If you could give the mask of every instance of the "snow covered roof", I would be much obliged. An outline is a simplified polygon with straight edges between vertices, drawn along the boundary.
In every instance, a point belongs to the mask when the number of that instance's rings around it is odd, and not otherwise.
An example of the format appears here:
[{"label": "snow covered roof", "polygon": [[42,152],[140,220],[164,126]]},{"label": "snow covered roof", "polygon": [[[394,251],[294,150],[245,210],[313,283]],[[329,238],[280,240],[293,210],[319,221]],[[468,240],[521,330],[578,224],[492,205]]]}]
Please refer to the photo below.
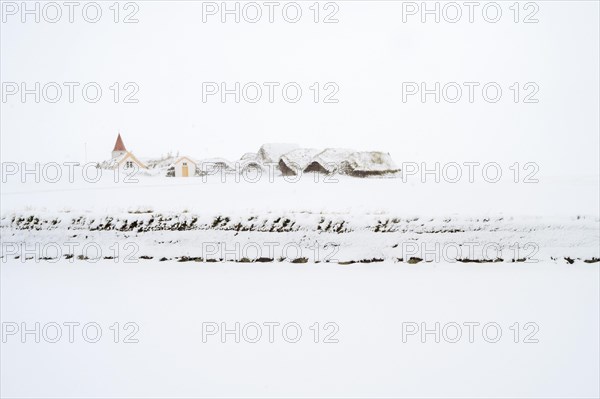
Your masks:
[{"label": "snow covered roof", "polygon": [[118,160],[124,155],[121,155],[121,156],[100,162],[96,165],[101,169],[113,169],[117,166],[118,162]]},{"label": "snow covered roof", "polygon": [[399,172],[399,170],[393,161],[389,153],[374,151],[368,152],[356,152],[350,155],[348,162],[351,174],[355,176],[361,176],[376,175]]},{"label": "snow covered roof", "polygon": [[285,154],[300,147],[296,144],[284,143],[269,143],[267,144],[263,144],[260,148],[257,155],[259,160],[264,163],[278,163],[281,157]]},{"label": "snow covered roof", "polygon": [[247,168],[253,168],[264,169],[263,164],[257,160],[255,159],[244,159],[239,161],[240,169],[241,170],[243,170]]},{"label": "snow covered roof", "polygon": [[299,172],[302,172],[312,161],[315,155],[321,151],[317,149],[313,149],[299,148],[286,153],[282,156],[279,162],[280,168],[284,174],[295,175]]},{"label": "snow covered roof", "polygon": [[260,159],[259,158],[257,153],[247,152],[249,153],[246,153],[241,157],[239,161],[240,169],[243,170],[250,167],[250,168],[254,168],[263,169],[263,165]]},{"label": "snow covered roof", "polygon": [[175,161],[178,157],[179,156],[174,156],[170,154],[166,155],[166,156],[159,158],[146,159],[142,159],[146,164],[149,168],[166,168],[171,166]]},{"label": "snow covered roof", "polygon": [[355,151],[350,149],[336,148],[328,148],[314,156],[310,163],[306,165],[305,171],[317,171],[331,173],[341,171],[339,172],[344,172],[347,167],[349,158]]},{"label": "snow covered roof", "polygon": [[240,160],[255,160],[258,158],[258,154],[257,153],[249,152],[241,156]]}]

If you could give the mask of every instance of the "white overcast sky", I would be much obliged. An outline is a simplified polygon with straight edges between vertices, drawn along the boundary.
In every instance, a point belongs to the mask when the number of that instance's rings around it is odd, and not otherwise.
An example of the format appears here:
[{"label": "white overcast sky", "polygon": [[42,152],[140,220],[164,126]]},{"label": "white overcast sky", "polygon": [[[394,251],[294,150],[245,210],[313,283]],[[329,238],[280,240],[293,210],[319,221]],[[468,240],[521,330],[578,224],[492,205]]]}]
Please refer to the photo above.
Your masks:
[{"label": "white overcast sky", "polygon": [[[202,23],[202,2],[138,1],[137,24],[112,23],[111,2],[103,2],[103,18],[96,24],[86,23],[76,10],[75,23],[68,23],[65,15],[59,23],[21,23],[18,16],[7,16],[1,27],[1,82],[99,82],[104,90],[102,99],[94,105],[84,102],[78,90],[73,105],[66,100],[66,91],[60,103],[21,103],[16,95],[1,104],[1,161],[83,161],[87,146],[87,161],[107,159],[119,130],[128,149],[144,158],[176,151],[199,158],[217,156],[235,159],[267,142],[292,142],[308,147],[338,147],[389,151],[397,163],[412,161],[538,162],[541,175],[597,175],[599,155],[599,6],[597,1],[541,1],[536,24],[514,23],[508,7],[514,2],[501,2],[504,14],[497,24],[485,23],[479,10],[475,12],[476,23],[468,23],[465,14],[459,23],[420,23],[419,16],[409,17],[407,24],[402,22],[402,3],[389,1],[339,1],[338,24],[313,23],[308,2],[302,2],[303,18],[298,24],[286,23],[276,11],[276,22],[242,23],[220,23],[217,15]],[[202,82],[298,82],[305,91],[299,103],[287,104],[276,90],[276,102],[239,103],[202,102]],[[478,90],[473,105],[464,98],[458,103],[402,103],[402,82],[498,82],[504,90],[499,103],[486,103]],[[140,89],[137,104],[113,104],[108,87],[114,82],[136,82]],[[314,104],[308,87],[314,82],[335,82],[339,87],[338,104]],[[539,87],[538,104],[514,104],[509,86],[514,82],[535,82]]]}]

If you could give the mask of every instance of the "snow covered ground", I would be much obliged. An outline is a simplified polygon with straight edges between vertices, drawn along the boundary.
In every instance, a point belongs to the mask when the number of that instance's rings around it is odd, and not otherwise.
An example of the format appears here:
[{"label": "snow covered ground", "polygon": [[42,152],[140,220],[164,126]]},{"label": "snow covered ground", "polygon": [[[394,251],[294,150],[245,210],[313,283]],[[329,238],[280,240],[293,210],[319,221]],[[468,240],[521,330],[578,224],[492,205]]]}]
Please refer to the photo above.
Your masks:
[{"label": "snow covered ground", "polygon": [[[1,186],[1,311],[3,332],[1,372],[2,397],[116,397],[349,396],[408,397],[598,397],[599,393],[599,223],[597,178],[549,179],[537,184],[495,183],[424,183],[389,179],[340,178],[329,184],[306,175],[299,181],[223,182],[213,180],[143,177],[136,183],[115,183],[108,177],[94,184],[83,181],[51,183],[9,181]],[[458,255],[452,250],[466,247],[474,242],[473,253]]]},{"label": "snow covered ground", "polygon": [[[512,262],[520,259],[597,261],[600,256],[599,188],[597,178],[551,178],[530,184],[513,182],[508,179],[493,184],[484,181],[451,183],[422,182],[404,178],[366,179],[311,174],[289,179],[278,177],[253,182],[228,174],[223,184],[220,176],[190,179],[137,176],[135,182],[125,182],[122,175],[115,184],[113,171],[96,182],[83,180],[38,183],[13,179],[3,185],[0,227],[4,235],[3,256],[27,258],[23,251],[37,244],[59,243],[59,251],[37,250],[35,258],[60,258],[66,255],[88,255],[66,249],[65,243],[94,244],[102,248],[102,258],[117,255],[108,248],[128,242],[135,245],[135,255],[170,260],[186,257],[236,260],[261,258],[295,260],[356,262],[364,260],[406,261],[412,257],[427,260],[483,260]],[[219,247],[205,248],[204,243],[215,243]],[[278,243],[272,251],[268,243]]]},{"label": "snow covered ground", "polygon": [[478,173],[471,184],[465,174],[457,184],[442,180],[437,184],[432,176],[424,176],[425,184],[420,173],[406,178],[364,179],[340,176],[328,177],[318,174],[306,174],[298,178],[271,177],[265,174],[255,183],[252,176],[238,177],[234,174],[185,179],[136,175],[130,179],[121,175],[116,178],[113,171],[103,171],[98,181],[94,182],[95,172],[84,173],[79,169],[74,172],[72,183],[66,171],[56,183],[45,181],[35,182],[34,176],[23,176],[22,172],[8,178],[2,185],[1,215],[14,210],[77,210],[111,212],[136,211],[138,207],[161,211],[201,211],[209,213],[237,211],[265,211],[360,212],[385,212],[408,216],[447,216],[455,214],[466,216],[522,215],[537,216],[557,215],[564,216],[590,215],[596,217],[600,213],[598,176],[578,177],[539,177],[539,183],[524,183],[522,177],[517,184],[507,169],[509,165],[502,165],[504,174],[498,183],[488,183]]},{"label": "snow covered ground", "polygon": [[[11,262],[2,264],[2,319],[26,323],[31,330],[34,322],[48,323],[80,322],[74,329],[74,342],[69,344],[67,328],[63,326],[63,337],[58,343],[36,342],[31,334],[22,344],[20,334],[11,335],[2,346],[2,395],[8,397],[279,397],[283,396],[388,397],[598,397],[599,274],[597,264],[433,264],[406,265],[385,263],[364,265],[293,264],[175,263],[150,261],[136,264],[116,264],[111,261],[48,264]],[[403,323],[426,323],[426,328],[434,330],[436,321],[441,328],[454,322],[461,326],[462,336],[455,344],[456,331],[448,327],[437,344],[434,336],[409,335],[403,343]],[[234,331],[236,321],[241,327],[260,324],[263,337],[255,343],[256,332],[249,327],[237,343],[230,333],[222,343],[220,333],[203,338],[203,323],[214,323]],[[97,343],[87,343],[82,337],[82,327],[91,321],[99,324],[103,335]],[[281,331],[286,323],[298,323],[303,334],[297,343],[286,342]],[[490,327],[485,338],[481,330],[486,323],[498,323],[502,335],[496,343],[496,330]],[[123,327],[129,321],[140,328],[131,338],[139,343],[121,342],[135,329]],[[278,323],[270,344],[266,322]],[[114,322],[120,323],[119,343],[114,343]],[[472,344],[465,323],[475,322]],[[319,322],[318,344],[314,342],[314,325]],[[296,330],[289,329],[287,339],[296,340]],[[95,330],[90,329],[88,339],[95,339]],[[520,333],[515,344],[515,322]],[[47,334],[52,339],[55,333],[49,326]],[[339,342],[323,343],[326,337]],[[336,323],[325,329],[325,323]]]}]

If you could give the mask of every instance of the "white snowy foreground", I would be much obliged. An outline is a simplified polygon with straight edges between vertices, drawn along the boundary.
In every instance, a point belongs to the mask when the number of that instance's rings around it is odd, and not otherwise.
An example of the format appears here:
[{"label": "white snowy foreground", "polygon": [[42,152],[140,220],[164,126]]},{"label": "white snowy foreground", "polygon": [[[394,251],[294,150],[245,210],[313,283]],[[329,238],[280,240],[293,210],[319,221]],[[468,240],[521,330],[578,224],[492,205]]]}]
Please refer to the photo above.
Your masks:
[{"label": "white snowy foreground", "polygon": [[[599,274],[597,264],[434,264],[404,265],[387,263],[342,266],[323,264],[156,263],[116,264],[110,261],[53,264],[10,261],[1,265],[2,322],[24,322],[30,330],[37,320],[49,340],[57,335],[50,323],[59,323],[63,336],[57,343],[48,343],[42,335],[38,344],[30,334],[22,344],[20,332],[9,336],[2,346],[2,395],[8,397],[273,397],[292,396],[375,397],[598,397]],[[420,333],[403,337],[403,322],[433,330],[439,321],[439,344],[430,333],[422,343]],[[103,333],[97,343],[87,343],[81,329],[88,323],[97,323]],[[240,323],[239,344],[231,333],[221,342],[220,327],[235,330],[235,322]],[[216,325],[220,332],[203,338],[203,325]],[[287,323],[297,323],[302,335],[296,343],[297,329],[289,327],[285,338],[281,330]],[[73,328],[73,343],[69,343],[67,322],[81,323]],[[96,340],[96,328],[87,327],[87,339]],[[466,323],[475,323],[471,344]],[[460,325],[462,335],[455,344],[457,332],[452,323]],[[314,323],[319,323],[319,336],[315,344]],[[270,344],[268,324],[273,322],[273,336]],[[259,324],[262,335],[255,344],[258,330],[253,323]],[[115,344],[115,322],[121,334]],[[489,322],[488,331],[484,337],[482,329]]]},{"label": "white snowy foreground", "polygon": [[600,231],[598,178],[549,178],[537,184],[463,182],[458,184],[380,179],[339,178],[337,182],[316,182],[307,176],[298,182],[228,182],[144,177],[136,183],[114,182],[108,177],[94,184],[85,181],[49,183],[9,181],[2,184],[0,230],[3,248],[0,260],[2,337],[0,394],[7,397],[303,397],[599,397]]}]

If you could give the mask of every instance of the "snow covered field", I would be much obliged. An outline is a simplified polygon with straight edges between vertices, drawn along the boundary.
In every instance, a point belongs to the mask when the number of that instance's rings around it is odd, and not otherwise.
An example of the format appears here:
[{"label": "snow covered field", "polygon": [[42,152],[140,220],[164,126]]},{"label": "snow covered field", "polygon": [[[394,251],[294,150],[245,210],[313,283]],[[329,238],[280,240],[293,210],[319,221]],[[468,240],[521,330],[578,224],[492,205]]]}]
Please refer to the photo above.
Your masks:
[{"label": "snow covered field", "polygon": [[[305,178],[298,182],[225,183],[192,179],[145,178],[134,184],[112,182],[53,184],[8,182],[2,186],[2,215],[1,310],[4,333],[2,348],[2,395],[9,397],[55,396],[66,397],[332,396],[429,397],[597,397],[599,393],[599,257],[598,179],[551,179],[543,184],[522,185],[513,183],[413,184],[396,179],[344,179],[336,183],[318,183]],[[427,243],[425,249],[476,241],[476,260],[488,259],[486,263],[464,263],[440,251],[410,253],[423,261],[409,262],[406,244]],[[273,253],[256,262],[256,252],[240,250],[237,245],[276,243]],[[522,254],[515,257],[510,245],[532,243],[538,246],[531,259]],[[482,245],[499,243],[502,259],[484,257]],[[91,243],[100,247],[99,259],[90,259],[80,250]],[[59,244],[59,255],[41,259],[56,247],[43,253],[35,245]],[[207,256],[206,242],[225,244],[225,253],[212,247]],[[282,247],[292,242],[300,251],[283,252]],[[39,344],[31,332],[39,322]],[[6,242],[23,244],[17,251]],[[162,223],[148,219],[165,217]]]},{"label": "snow covered field", "polygon": [[[31,334],[23,344],[18,333],[2,344],[2,396],[10,397],[147,397],[317,396],[384,397],[598,397],[599,274],[597,264],[428,264],[410,265],[390,264],[350,265],[304,264],[162,263],[116,264],[110,261],[48,264],[11,261],[2,265],[2,321],[24,321],[31,330],[34,322],[49,323],[79,322],[71,344],[65,326],[59,343],[35,342]],[[220,334],[211,335],[203,342],[203,323],[226,323],[226,328],[233,330],[237,321],[243,327],[255,322],[262,327],[262,338],[252,344],[257,332],[249,328],[238,344],[230,333],[223,344]],[[433,330],[437,321],[441,329],[450,323],[459,323],[463,335],[455,344],[456,331],[448,328],[438,344],[430,333],[422,343],[420,333],[403,338],[403,323],[424,323]],[[81,337],[83,324],[97,322],[103,334],[98,343],[88,343]],[[299,325],[303,334],[297,343],[289,343],[283,338],[282,327],[291,321]],[[503,333],[496,343],[487,342],[481,330],[486,323],[497,323]],[[139,343],[124,343],[126,321],[140,327],[133,337]],[[340,342],[322,342],[335,329],[323,327],[329,321],[340,328],[331,338]],[[277,322],[271,344],[266,323]],[[119,343],[114,343],[114,322],[120,322]],[[465,323],[475,322],[472,344]],[[314,342],[314,322],[320,323],[318,344]],[[519,323],[519,342],[515,344],[514,323]],[[496,340],[495,329],[488,330],[487,339]],[[287,337],[294,341],[296,332],[290,329]],[[55,337],[50,327],[46,335]]]},{"label": "snow covered field", "polygon": [[241,177],[237,183],[235,175],[224,175],[225,185],[219,176],[186,179],[137,176],[130,182],[123,176],[116,177],[112,171],[104,171],[97,183],[90,178],[84,179],[87,174],[77,169],[71,183],[66,171],[56,183],[40,181],[36,183],[33,176],[20,173],[8,177],[2,185],[1,214],[17,210],[74,210],[108,212],[122,212],[149,209],[157,211],[201,211],[209,213],[254,210],[262,212],[271,211],[352,212],[387,212],[410,216],[449,216],[455,214],[466,216],[522,215],[537,216],[555,215],[564,216],[599,215],[599,184],[597,175],[582,177],[552,177],[538,176],[540,183],[515,183],[503,164],[504,175],[498,183],[487,183],[478,174],[471,184],[465,174],[458,183],[435,182],[432,176],[425,176],[425,184],[420,174],[402,179],[363,179],[340,176],[332,178],[321,175],[306,174],[298,180],[264,176],[257,183]]},{"label": "snow covered field", "polygon": [[[43,183],[10,181],[3,185],[1,227],[4,237],[3,256],[23,259],[29,256],[25,252],[37,244],[58,243],[59,250],[38,249],[34,258],[61,258],[65,255],[91,257],[96,255],[65,249],[65,243],[74,242],[81,246],[92,243],[101,249],[100,258],[118,257],[112,246],[130,243],[136,247],[131,255],[170,260],[186,257],[235,260],[263,258],[291,261],[303,258],[311,261],[356,262],[365,260],[406,261],[412,258],[427,260],[481,260],[510,262],[520,260],[573,260],[593,262],[600,258],[599,188],[597,178],[550,178],[534,184],[499,182],[424,183],[398,178],[382,179],[332,178],[309,174],[296,181],[277,177],[272,181],[264,179],[254,183],[229,176],[224,184],[217,175],[207,180],[140,176],[136,182],[114,182],[114,176],[106,176],[95,184],[81,179],[74,182]],[[206,243],[216,244],[209,248]]]}]

